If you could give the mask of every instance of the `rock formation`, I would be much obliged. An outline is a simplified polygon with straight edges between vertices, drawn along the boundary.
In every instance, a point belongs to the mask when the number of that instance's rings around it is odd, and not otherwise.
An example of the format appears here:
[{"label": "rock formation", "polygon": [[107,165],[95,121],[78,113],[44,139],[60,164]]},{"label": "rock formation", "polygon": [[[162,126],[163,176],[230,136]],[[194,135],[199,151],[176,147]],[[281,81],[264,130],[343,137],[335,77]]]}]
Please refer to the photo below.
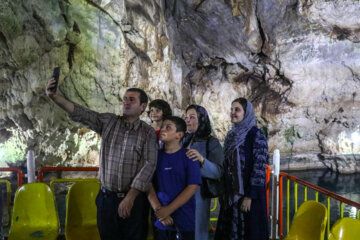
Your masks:
[{"label": "rock formation", "polygon": [[[10,149],[15,149],[20,157],[27,146],[35,147],[38,166],[51,165],[97,165],[99,136],[83,127],[68,120],[66,114],[45,96],[44,89],[54,67],[61,66],[59,89],[62,94],[69,99],[93,110],[121,114],[122,97],[126,88],[134,86],[142,88],[148,92],[150,99],[161,98],[167,100],[173,108],[176,115],[181,115],[188,104],[195,103],[205,106],[210,113],[215,134],[223,140],[230,125],[228,114],[231,102],[235,98],[241,96],[249,98],[255,106],[259,127],[268,134],[270,151],[279,148],[290,168],[328,167],[341,172],[360,172],[360,122],[360,2],[356,0],[139,0],[1,0],[0,5],[0,138],[1,163],[8,158]],[[296,162],[287,162],[290,157]]]}]

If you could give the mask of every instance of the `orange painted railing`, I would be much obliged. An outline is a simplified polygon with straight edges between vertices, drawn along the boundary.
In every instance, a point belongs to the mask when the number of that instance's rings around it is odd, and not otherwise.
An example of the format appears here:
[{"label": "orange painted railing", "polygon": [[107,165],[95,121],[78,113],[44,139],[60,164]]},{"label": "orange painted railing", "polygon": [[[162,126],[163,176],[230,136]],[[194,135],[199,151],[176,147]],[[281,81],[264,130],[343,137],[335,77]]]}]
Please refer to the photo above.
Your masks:
[{"label": "orange painted railing", "polygon": [[266,193],[267,205],[267,209],[268,219],[270,219],[269,212],[269,200],[270,184],[270,176],[272,172],[269,165],[267,163],[266,168]]},{"label": "orange painted railing", "polygon": [[43,173],[46,172],[53,172],[70,171],[96,171],[96,172],[100,169],[97,167],[41,167],[38,174],[38,177],[37,177],[40,182],[43,182]]},{"label": "orange painted railing", "polygon": [[283,185],[282,178],[281,176],[282,172],[280,172],[279,181],[279,202],[278,217],[279,215],[278,224],[278,230],[279,236],[283,236]]},{"label": "orange painted railing", "polygon": [[18,183],[18,187],[22,186],[22,178],[25,177],[25,176],[19,168],[0,168],[0,171],[3,172],[17,172]]},{"label": "orange painted railing", "polygon": [[[309,188],[319,193],[325,194],[328,198],[328,215],[330,212],[330,202],[329,198],[332,198],[338,201],[340,201],[340,205],[344,203],[351,206],[355,207],[359,212],[360,208],[360,203],[355,202],[345,198],[332,192],[320,187],[303,180],[283,172],[280,172],[279,177],[279,213],[278,228],[279,236],[283,238],[283,215],[282,211],[283,203],[282,205],[283,199],[283,193],[282,189],[283,183],[283,179],[284,177],[301,185],[305,186],[305,202],[307,199],[307,188]],[[329,231],[330,226],[330,215],[328,218],[327,230]],[[288,198],[288,202],[289,200],[289,191],[287,192]],[[295,204],[297,205],[297,199],[295,199]],[[296,205],[295,208],[295,212],[297,208],[298,207]],[[286,211],[289,211],[289,202],[288,205],[288,210]],[[297,196],[297,189],[295,193]],[[316,201],[318,201],[318,199],[316,196]],[[342,218],[342,214],[341,212],[341,216]],[[289,189],[289,185],[288,188]]]}]

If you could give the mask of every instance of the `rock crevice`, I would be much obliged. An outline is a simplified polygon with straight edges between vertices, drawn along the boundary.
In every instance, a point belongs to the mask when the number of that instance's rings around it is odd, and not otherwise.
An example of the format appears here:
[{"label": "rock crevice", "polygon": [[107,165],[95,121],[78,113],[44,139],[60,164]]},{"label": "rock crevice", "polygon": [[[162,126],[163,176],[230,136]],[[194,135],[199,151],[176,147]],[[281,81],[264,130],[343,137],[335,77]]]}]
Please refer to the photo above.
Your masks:
[{"label": "rock crevice", "polygon": [[[121,114],[122,97],[127,87],[140,87],[148,92],[150,99],[161,98],[168,101],[176,114],[182,116],[187,105],[193,103],[205,106],[210,114],[215,133],[222,141],[230,127],[229,112],[231,101],[238,97],[247,97],[254,103],[259,127],[268,134],[270,152],[278,147],[282,153],[295,159],[292,166],[297,167],[301,162],[317,167],[327,167],[340,172],[358,171],[358,155],[360,151],[360,99],[358,92],[360,87],[360,34],[359,1],[295,0],[163,0],[126,0],[122,1],[78,0],[50,0],[46,1],[26,0],[3,0],[0,4],[0,149],[4,157],[0,157],[3,164],[7,161],[10,145],[17,142],[22,146],[35,145],[38,165],[79,164],[97,164],[99,136],[68,120],[65,114],[44,95],[44,88],[55,66],[61,66],[59,88],[62,94],[71,100],[96,111]],[[141,119],[149,121],[145,115]]]}]

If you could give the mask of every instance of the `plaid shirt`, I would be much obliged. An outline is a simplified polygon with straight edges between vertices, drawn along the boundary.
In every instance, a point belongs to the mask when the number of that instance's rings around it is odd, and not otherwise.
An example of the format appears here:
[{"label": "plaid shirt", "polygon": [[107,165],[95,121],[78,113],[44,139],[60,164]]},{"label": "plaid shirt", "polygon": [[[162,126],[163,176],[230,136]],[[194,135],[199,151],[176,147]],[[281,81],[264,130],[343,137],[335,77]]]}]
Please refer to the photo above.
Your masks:
[{"label": "plaid shirt", "polygon": [[98,113],[82,107],[75,103],[74,111],[68,116],[71,120],[82,123],[92,130],[100,134],[102,138],[100,154],[100,177],[101,185],[107,189],[118,192],[125,192],[133,188],[145,192],[149,189],[153,174],[156,168],[157,158],[157,137],[154,129],[143,121],[139,120],[133,123],[129,123],[125,122],[123,117],[110,113]]}]

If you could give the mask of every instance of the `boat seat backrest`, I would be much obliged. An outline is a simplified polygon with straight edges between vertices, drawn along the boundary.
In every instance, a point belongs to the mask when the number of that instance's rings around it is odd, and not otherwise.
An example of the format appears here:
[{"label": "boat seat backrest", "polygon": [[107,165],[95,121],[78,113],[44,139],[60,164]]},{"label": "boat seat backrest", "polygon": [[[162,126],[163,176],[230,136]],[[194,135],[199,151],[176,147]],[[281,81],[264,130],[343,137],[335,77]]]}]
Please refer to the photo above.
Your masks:
[{"label": "boat seat backrest", "polygon": [[292,221],[289,233],[288,234],[285,239],[288,240],[296,239],[297,240],[323,240],[324,238],[327,219],[327,211],[326,207],[322,204],[318,202],[314,201],[307,201],[301,204]]},{"label": "boat seat backrest", "polygon": [[338,220],[334,223],[330,231],[328,238],[328,240],[349,240],[360,239],[360,220],[345,217]]},{"label": "boat seat backrest", "polygon": [[43,183],[29,183],[18,188],[15,194],[13,212],[10,229],[9,240],[21,240],[40,239],[57,239],[59,228],[59,222],[55,204],[55,200],[54,195],[49,186]]}]

